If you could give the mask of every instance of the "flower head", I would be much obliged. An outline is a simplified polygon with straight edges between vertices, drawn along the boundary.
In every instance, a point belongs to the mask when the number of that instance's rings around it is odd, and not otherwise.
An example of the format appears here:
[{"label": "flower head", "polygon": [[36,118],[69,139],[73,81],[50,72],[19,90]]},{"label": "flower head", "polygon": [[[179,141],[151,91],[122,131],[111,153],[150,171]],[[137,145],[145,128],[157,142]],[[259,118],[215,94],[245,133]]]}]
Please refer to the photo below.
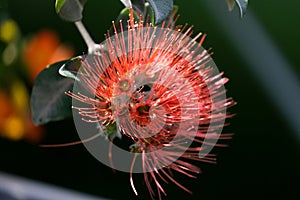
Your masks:
[{"label": "flower head", "polygon": [[[118,131],[132,141],[131,152],[135,154],[130,168],[131,176],[130,180],[133,190],[137,195],[132,176],[136,165],[140,165],[144,174],[145,182],[152,198],[157,194],[159,199],[166,193],[162,186],[162,182],[169,180],[188,192],[190,191],[174,179],[169,171],[173,170],[192,178],[201,171],[194,163],[194,161],[214,162],[214,157],[208,152],[216,144],[218,139],[229,139],[231,135],[219,134],[227,117],[226,108],[234,104],[232,100],[226,98],[223,86],[228,79],[222,78],[222,74],[218,72],[210,56],[209,52],[201,47],[206,35],[199,34],[191,40],[192,28],[185,27],[175,27],[173,21],[163,22],[161,27],[154,27],[150,24],[142,21],[135,23],[132,17],[128,22],[128,30],[123,30],[121,21],[119,34],[114,23],[116,35],[108,36],[105,42],[105,49],[100,50],[98,56],[87,56],[83,62],[78,78],[91,96],[74,92],[67,93],[74,98],[85,104],[83,107],[75,106],[85,121],[99,123],[100,130],[106,130],[114,125]],[[135,159],[140,156],[140,163]],[[156,187],[154,191],[152,181]]]}]

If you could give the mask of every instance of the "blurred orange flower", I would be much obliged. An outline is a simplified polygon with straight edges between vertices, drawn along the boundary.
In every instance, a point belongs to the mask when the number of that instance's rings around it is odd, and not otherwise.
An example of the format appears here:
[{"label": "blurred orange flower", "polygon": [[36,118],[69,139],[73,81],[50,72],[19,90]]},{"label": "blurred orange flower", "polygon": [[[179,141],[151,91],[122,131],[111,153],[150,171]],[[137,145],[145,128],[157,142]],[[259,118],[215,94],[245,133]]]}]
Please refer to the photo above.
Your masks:
[{"label": "blurred orange flower", "polygon": [[11,100],[7,94],[3,91],[0,91],[0,107],[2,108],[0,114],[0,132],[1,136],[15,140],[18,140],[22,138],[24,134],[24,125],[16,110],[15,110]]},{"label": "blurred orange flower", "polygon": [[25,45],[22,53],[22,57],[24,62],[28,67],[29,77],[33,84],[35,78],[41,70],[42,70],[48,65],[62,60],[67,59],[74,57],[74,53],[73,49],[69,46],[60,43],[60,40],[57,34],[53,30],[44,29],[39,32],[32,37]]},{"label": "blurred orange flower", "polygon": [[1,109],[0,116],[0,136],[14,140],[20,140],[24,139],[32,143],[37,143],[41,140],[43,136],[43,132],[42,127],[35,127],[32,122],[30,116],[29,102],[29,98],[28,93],[25,86],[22,82],[13,82],[12,86],[10,90],[9,94],[5,91],[0,91],[0,105]]}]

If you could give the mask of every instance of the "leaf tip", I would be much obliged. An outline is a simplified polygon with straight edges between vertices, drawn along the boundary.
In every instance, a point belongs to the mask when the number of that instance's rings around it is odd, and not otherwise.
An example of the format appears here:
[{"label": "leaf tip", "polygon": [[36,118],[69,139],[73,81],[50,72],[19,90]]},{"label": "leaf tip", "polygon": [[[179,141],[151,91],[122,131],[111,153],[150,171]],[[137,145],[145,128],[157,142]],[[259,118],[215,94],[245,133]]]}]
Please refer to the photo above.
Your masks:
[{"label": "leaf tip", "polygon": [[229,11],[232,11],[234,7],[235,4],[237,4],[239,8],[240,12],[240,16],[241,18],[245,15],[248,4],[248,0],[226,0],[227,6]]},{"label": "leaf tip", "polygon": [[240,16],[243,17],[245,15],[248,4],[248,0],[236,0],[236,4],[237,3],[240,10]]},{"label": "leaf tip", "polygon": [[55,5],[55,10],[57,14],[59,13],[66,0],[56,0]]}]

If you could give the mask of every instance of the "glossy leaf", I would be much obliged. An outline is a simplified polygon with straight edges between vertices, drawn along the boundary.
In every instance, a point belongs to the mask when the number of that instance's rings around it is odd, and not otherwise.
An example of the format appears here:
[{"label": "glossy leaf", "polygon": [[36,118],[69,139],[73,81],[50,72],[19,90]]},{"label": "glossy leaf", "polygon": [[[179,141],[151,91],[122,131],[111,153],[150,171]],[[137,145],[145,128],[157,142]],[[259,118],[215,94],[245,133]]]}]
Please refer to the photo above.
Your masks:
[{"label": "glossy leaf", "polygon": [[79,56],[70,60],[64,64],[59,68],[59,74],[65,77],[75,79],[73,80],[78,80],[77,75],[77,73],[81,66],[83,59],[84,59],[83,56]]},{"label": "glossy leaf", "polygon": [[145,4],[145,0],[131,0],[133,9],[141,15],[144,16],[146,11]]},{"label": "glossy leaf", "polygon": [[108,125],[105,129],[101,128],[99,128],[100,130],[101,135],[103,136],[110,141],[112,141],[116,138],[122,139],[122,135],[119,130],[116,124],[116,122],[113,123]]},{"label": "glossy leaf", "polygon": [[59,13],[62,7],[66,1],[67,0],[56,0],[55,5],[56,14],[57,13]]},{"label": "glossy leaf", "polygon": [[[173,0],[147,0],[150,4],[154,12],[155,18],[155,24],[158,24],[162,22],[169,14],[172,11],[173,7]],[[138,11],[141,15],[146,16],[147,9],[146,6],[145,0],[120,0],[127,8],[132,7],[133,7],[134,10]]]},{"label": "glossy leaf", "polygon": [[159,24],[160,23],[169,15],[173,8],[173,0],[148,0],[148,1],[152,7],[154,11],[155,17],[155,24]]},{"label": "glossy leaf", "polygon": [[55,4],[55,8],[57,13],[62,19],[70,22],[74,22],[78,21],[82,19],[82,13],[84,6],[87,1],[88,0],[56,0]]},{"label": "glossy leaf", "polygon": [[[177,5],[174,5],[172,11],[170,13],[164,20],[169,23],[173,23],[175,18],[174,15],[175,17],[177,13],[179,8]],[[160,27],[162,26],[158,25],[156,26]]]},{"label": "glossy leaf", "polygon": [[[109,35],[113,35],[117,32],[118,34],[121,30],[120,25],[121,22],[122,24],[123,30],[127,30],[128,26],[129,14],[129,10],[128,8],[124,8],[120,13],[118,17],[115,21],[115,26],[116,30],[114,30],[114,27],[111,27],[109,31]],[[134,11],[134,15],[135,21],[139,21],[139,17],[141,14],[143,22],[144,21],[149,21],[153,22],[152,18],[153,13],[150,7],[149,3],[145,3],[145,6],[137,5],[139,7],[135,7],[135,5],[133,5]]]},{"label": "glossy leaf", "polygon": [[241,16],[243,16],[245,14],[248,3],[248,0],[236,0],[237,5],[238,4],[240,11]]},{"label": "glossy leaf", "polygon": [[118,18],[119,19],[121,18],[122,20],[125,19],[127,20],[123,20],[126,22],[129,18],[128,16],[129,12],[129,8],[131,8],[132,6],[135,15],[137,16],[142,15],[144,17],[146,10],[146,4],[145,0],[120,0],[124,5],[126,8],[122,10]]},{"label": "glossy leaf", "polygon": [[51,121],[56,121],[71,117],[72,116],[72,112],[71,108],[72,104],[72,99],[65,94],[66,91],[72,91],[74,80],[61,76],[58,72],[62,65],[70,61],[68,59],[67,61],[63,61],[53,64],[46,68],[38,75],[36,79],[32,90],[31,99],[31,108],[33,121],[35,125],[45,124]]},{"label": "glossy leaf", "polygon": [[242,17],[245,14],[248,3],[248,0],[226,0],[226,1],[229,11],[232,11],[234,7],[235,3],[237,3],[240,10],[240,13]]},{"label": "glossy leaf", "polygon": [[132,5],[131,0],[120,0],[124,5],[127,9],[128,8],[132,7]]},{"label": "glossy leaf", "polygon": [[119,33],[121,30],[120,23],[122,24],[123,30],[127,30],[128,26],[127,20],[128,22],[129,18],[129,10],[128,8],[124,8],[120,13],[118,17],[115,21],[115,25],[116,31],[113,26],[109,29],[108,34],[111,36],[115,34],[115,33]]}]

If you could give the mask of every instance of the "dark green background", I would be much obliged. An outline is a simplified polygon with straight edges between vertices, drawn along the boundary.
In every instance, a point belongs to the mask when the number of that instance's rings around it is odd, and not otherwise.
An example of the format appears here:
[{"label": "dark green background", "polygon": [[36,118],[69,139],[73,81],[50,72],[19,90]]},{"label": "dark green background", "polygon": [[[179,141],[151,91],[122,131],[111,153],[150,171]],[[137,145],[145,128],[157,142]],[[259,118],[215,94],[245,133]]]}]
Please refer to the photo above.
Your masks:
[{"label": "dark green background", "polygon": [[[225,0],[211,1],[213,3],[223,4],[224,10],[219,16],[212,16],[200,0],[178,0],[174,2],[181,7],[179,11],[181,16],[179,22],[194,25],[196,32],[201,31],[207,33],[208,37],[204,44],[206,48],[212,47],[214,52],[214,61],[230,80],[227,85],[228,95],[233,97],[239,104],[229,111],[238,114],[230,121],[231,125],[224,130],[228,132],[234,132],[235,136],[230,142],[229,148],[218,150],[218,165],[202,164],[203,173],[195,180],[179,177],[184,184],[194,191],[194,195],[190,196],[171,184],[167,186],[168,199],[288,199],[299,199],[300,161],[299,136],[289,125],[276,106],[263,88],[248,64],[239,55],[234,46],[223,33],[222,29],[215,21],[216,17],[222,18],[227,15],[234,15],[238,17],[237,7],[231,14],[227,11]],[[94,159],[85,149],[82,145],[65,148],[47,149],[21,142],[17,143],[0,139],[0,170],[101,196],[116,199],[135,199],[130,187],[128,174],[119,172],[115,173]],[[300,60],[299,52],[300,38],[299,13],[300,1],[296,0],[285,1],[279,0],[250,0],[248,12],[255,15],[269,37],[278,48],[290,65],[296,76],[300,78]],[[31,34],[43,28],[53,28],[60,34],[62,41],[72,44],[79,55],[86,50],[85,45],[74,25],[61,21],[55,13],[54,0],[8,0],[6,4],[11,17],[19,23],[23,35]],[[98,43],[105,39],[103,35],[110,27],[111,21],[115,19],[122,8],[122,4],[117,0],[89,0],[84,11],[84,22],[93,37]],[[45,142],[61,143],[78,138],[71,121],[47,124],[47,138]],[[136,176],[137,186],[143,194],[142,177]]]}]

